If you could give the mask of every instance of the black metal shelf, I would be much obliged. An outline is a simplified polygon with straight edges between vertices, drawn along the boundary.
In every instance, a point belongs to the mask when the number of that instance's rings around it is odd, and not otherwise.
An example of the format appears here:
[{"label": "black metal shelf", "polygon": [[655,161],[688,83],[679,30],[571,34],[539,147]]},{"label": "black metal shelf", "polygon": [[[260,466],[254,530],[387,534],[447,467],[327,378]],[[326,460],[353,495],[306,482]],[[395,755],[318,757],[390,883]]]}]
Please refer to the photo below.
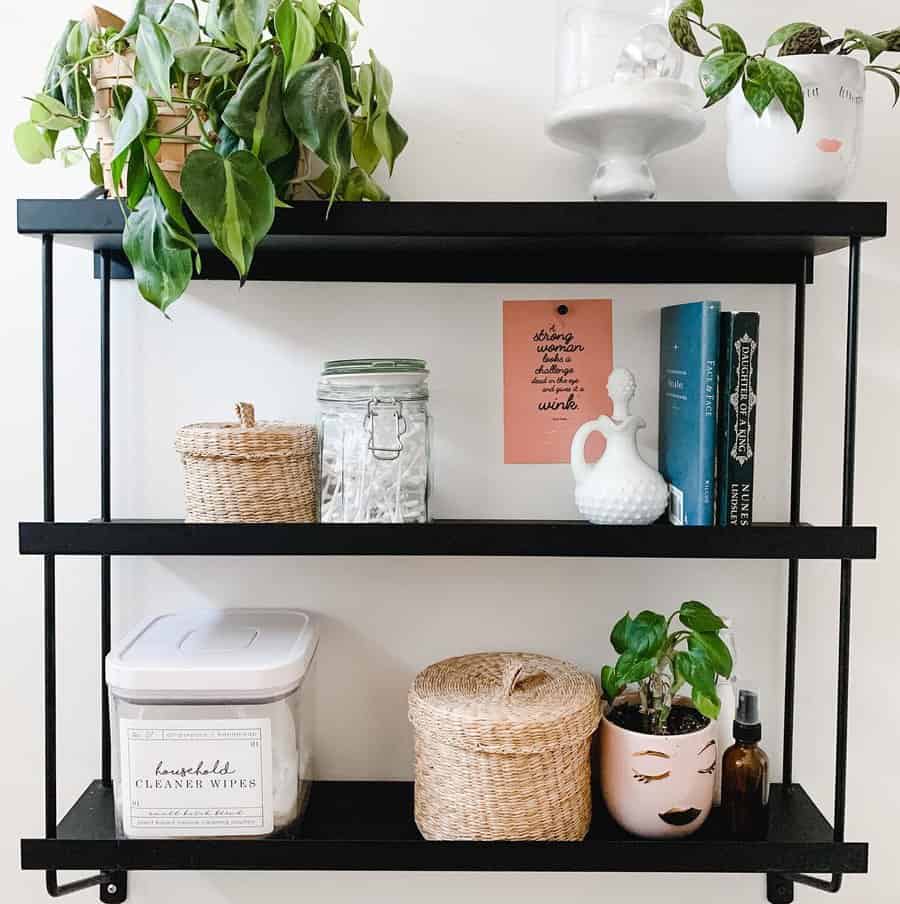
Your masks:
[{"label": "black metal shelf", "polygon": [[699,833],[682,840],[652,841],[634,839],[616,826],[597,798],[590,833],[584,842],[429,842],[422,839],[413,821],[413,784],[406,782],[315,782],[307,813],[296,833],[267,839],[208,839],[186,840],[125,839],[116,837],[112,790],[94,781],[61,822],[56,839],[23,839],[22,864],[25,869],[99,869],[111,872],[130,870],[322,870],[561,871],[606,872],[626,871],[748,873],[792,872],[796,871],[862,873],[867,871],[868,847],[865,843],[835,842],[831,826],[800,786],[772,786],[768,832],[764,840],[747,842],[729,838],[715,810]]},{"label": "black metal shelf", "polygon": [[872,527],[824,527],[758,524],[748,528],[677,528],[661,524],[645,527],[595,527],[583,522],[523,521],[441,521],[420,525],[363,524],[188,524],[178,521],[114,521],[108,522],[32,522],[20,524],[20,553],[29,555],[180,556],[414,556],[756,559],[874,559],[876,555],[876,529]]},{"label": "black metal shelf", "polygon": [[[848,247],[851,235],[867,239],[886,235],[887,212],[885,203],[679,202],[613,203],[397,202],[336,205],[326,219],[325,205],[310,202],[277,211],[272,230],[258,249],[250,280],[464,283],[631,283],[795,284],[812,280],[812,257]],[[18,232],[31,235],[53,234],[58,242],[110,253],[111,278],[130,278],[131,270],[121,250],[122,212],[115,200],[19,200]],[[202,279],[235,279],[231,264],[211,247],[207,233],[195,221],[194,225],[203,253]]]}]

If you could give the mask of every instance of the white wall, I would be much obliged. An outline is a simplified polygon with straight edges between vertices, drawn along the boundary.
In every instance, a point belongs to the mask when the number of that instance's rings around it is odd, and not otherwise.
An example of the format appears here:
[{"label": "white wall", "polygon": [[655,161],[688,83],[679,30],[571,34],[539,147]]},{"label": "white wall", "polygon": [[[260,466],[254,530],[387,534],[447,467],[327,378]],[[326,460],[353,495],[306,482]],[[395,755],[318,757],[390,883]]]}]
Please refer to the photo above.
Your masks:
[{"label": "white wall", "polygon": [[[171,444],[178,424],[225,416],[236,399],[253,399],[261,416],[313,418],[316,371],[326,357],[389,354],[425,356],[432,365],[439,468],[435,510],[442,515],[559,517],[572,515],[570,478],[565,467],[504,467],[501,462],[499,304],[504,297],[614,296],[616,360],[640,376],[639,407],[652,425],[656,419],[657,309],[663,304],[707,296],[763,313],[758,516],[775,519],[787,515],[791,318],[790,291],[774,288],[476,287],[271,284],[197,283],[165,320],[122,282],[113,292],[113,511],[118,517],[180,514],[179,466]],[[115,560],[114,565],[115,634],[149,611],[213,603],[302,605],[321,618],[317,760],[325,778],[407,778],[411,769],[411,737],[405,717],[405,689],[418,668],[445,655],[490,648],[531,648],[570,659],[596,672],[608,656],[608,628],[625,608],[674,608],[683,598],[700,598],[733,615],[739,628],[740,670],[762,687],[767,747],[779,776],[786,565],[779,563],[445,560]],[[541,123],[552,94],[553,4],[507,0],[364,0],[369,39],[395,72],[397,111],[413,138],[391,187],[396,199],[581,199],[592,166],[548,144]],[[6,740],[0,754],[0,881],[7,901],[43,902],[43,877],[18,871],[18,839],[42,830],[41,561],[17,557],[16,521],[40,518],[39,243],[15,236],[14,197],[74,197],[85,190],[83,173],[21,165],[7,140],[0,144],[4,236],[1,376],[3,388],[0,548]],[[853,904],[897,901],[894,851],[900,780],[895,658],[900,621],[893,577],[898,539],[897,316],[900,263],[896,241],[887,240],[865,248],[860,373],[858,523],[880,525],[880,561],[856,566],[848,838],[871,841],[871,875],[847,879],[843,900]],[[132,874],[131,901],[236,902],[263,895],[269,900],[390,901],[492,899],[535,904],[550,895],[584,903],[624,896],[634,903],[694,898],[756,904],[764,899],[763,878],[646,875],[200,874]],[[98,514],[98,291],[87,255],[61,248],[57,255],[58,518],[78,520]],[[63,812],[98,770],[98,563],[92,559],[59,560],[60,806]],[[821,261],[809,300],[809,352],[804,517],[824,523],[838,522],[846,257]],[[796,776],[830,812],[838,567],[813,563],[802,568]],[[2,86],[6,135],[27,110],[18,97],[37,85],[49,45],[79,2],[46,0],[0,7],[8,74]],[[837,0],[744,3],[713,2],[712,18],[742,23],[756,42],[785,21],[811,18],[835,29],[889,27],[896,8],[883,0],[858,0],[850,23]],[[663,198],[728,198],[723,161],[722,110],[714,110],[704,139],[658,163]],[[855,194],[900,203],[900,111],[890,115],[889,87],[877,82],[869,95],[865,168]],[[820,900],[813,891],[798,888],[797,901]],[[652,426],[643,438],[651,455],[657,440]]]}]

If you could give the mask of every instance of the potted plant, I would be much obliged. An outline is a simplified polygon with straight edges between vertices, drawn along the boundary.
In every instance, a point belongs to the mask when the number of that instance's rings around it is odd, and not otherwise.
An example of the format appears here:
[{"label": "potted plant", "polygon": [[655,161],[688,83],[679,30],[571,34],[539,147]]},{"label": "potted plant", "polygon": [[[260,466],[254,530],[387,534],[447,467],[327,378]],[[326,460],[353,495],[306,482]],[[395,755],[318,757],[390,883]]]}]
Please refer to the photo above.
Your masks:
[{"label": "potted plant", "polygon": [[137,0],[127,22],[95,7],[83,22],[69,21],[52,53],[40,92],[30,98],[30,118],[15,128],[15,144],[21,156],[33,165],[55,157],[68,165],[85,159],[95,185],[107,185],[127,214],[123,243],[142,296],[163,311],[183,294],[201,260],[185,210],[202,223],[216,247],[232,261],[242,282],[248,274],[256,247],[271,228],[276,206],[286,206],[301,190],[328,202],[389,200],[372,175],[383,160],[391,172],[408,139],[391,110],[394,83],[390,72],[373,51],[363,63],[352,62],[356,38],[347,19],[361,23],[358,0],[191,0],[190,5],[170,0]]},{"label": "potted plant", "polygon": [[[669,618],[647,610],[632,618],[627,613],[613,628],[610,639],[618,657],[616,665],[602,667],[601,684],[607,707],[599,728],[600,786],[609,813],[625,830],[647,839],[689,836],[703,825],[712,807],[715,779],[721,753],[717,747],[714,721],[721,710],[716,688],[717,676],[730,677],[733,658],[718,632],[726,627],[725,622],[703,603],[692,601],[683,603]],[[678,693],[690,686],[690,698]],[[681,625],[672,627],[677,617]]]},{"label": "potted plant", "polygon": [[[730,95],[728,114],[728,168],[731,185],[740,197],[751,199],[833,200],[843,195],[850,183],[860,154],[867,72],[885,77],[893,88],[895,106],[900,96],[900,66],[887,64],[888,54],[900,52],[900,27],[871,34],[850,28],[834,38],[821,26],[808,22],[795,22],[774,30],[761,51],[751,54],[745,41],[733,27],[720,23],[705,23],[703,0],[685,0],[672,11],[668,24],[673,38],[685,51],[703,58],[699,68],[700,82],[710,106]],[[702,49],[698,39],[702,34],[714,43],[709,50]],[[769,56],[769,50],[777,51],[777,60]],[[869,58],[866,66],[859,55]]]}]

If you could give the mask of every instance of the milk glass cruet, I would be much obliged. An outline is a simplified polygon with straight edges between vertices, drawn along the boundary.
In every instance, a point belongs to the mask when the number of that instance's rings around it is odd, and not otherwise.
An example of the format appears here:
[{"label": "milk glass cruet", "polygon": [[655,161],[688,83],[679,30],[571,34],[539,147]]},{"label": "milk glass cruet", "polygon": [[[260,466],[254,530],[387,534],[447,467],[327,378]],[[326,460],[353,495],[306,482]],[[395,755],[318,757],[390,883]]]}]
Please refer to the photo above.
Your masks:
[{"label": "milk glass cruet", "polygon": [[335,360],[325,364],[319,385],[321,451],[320,520],[325,523],[418,523],[427,521],[430,489],[430,446],[431,420],[429,410],[428,370],[424,361],[416,359],[374,359]]}]

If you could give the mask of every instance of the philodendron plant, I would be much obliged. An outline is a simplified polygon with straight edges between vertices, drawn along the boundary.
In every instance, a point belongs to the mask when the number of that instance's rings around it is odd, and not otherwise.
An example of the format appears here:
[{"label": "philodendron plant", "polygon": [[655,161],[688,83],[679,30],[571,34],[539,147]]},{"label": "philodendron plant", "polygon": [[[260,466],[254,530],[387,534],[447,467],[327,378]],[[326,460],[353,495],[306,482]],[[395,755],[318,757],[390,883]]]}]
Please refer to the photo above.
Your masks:
[{"label": "philodendron plant", "polygon": [[[109,110],[104,114],[113,136],[112,181],[127,218],[122,242],[143,297],[163,311],[183,294],[201,260],[185,211],[185,205],[208,231],[214,244],[232,261],[242,282],[247,277],[256,247],[272,227],[276,206],[286,206],[288,185],[297,181],[300,161],[312,153],[325,164],[324,172],[305,183],[316,196],[333,201],[389,200],[372,175],[383,159],[391,172],[408,139],[391,111],[393,76],[373,52],[359,65],[352,60],[356,38],[344,13],[361,23],[358,0],[191,0],[190,5],[169,0],[136,0],[131,17],[122,27],[100,27],[70,20],[52,54],[41,90],[31,101],[30,119],[16,127],[15,142],[21,156],[31,164],[56,157],[68,164],[85,158],[94,183],[103,185],[103,168],[96,148],[87,144],[91,123],[96,120],[92,65],[99,60],[117,60],[124,75],[113,85]],[[193,143],[181,173],[181,192],[173,188],[157,161],[162,141]],[[158,116],[184,110],[183,119],[165,133],[158,131]]]},{"label": "philodendron plant", "polygon": [[[778,57],[812,54],[847,55],[858,51],[868,53],[869,63],[866,69],[889,79],[894,91],[894,106],[900,98],[900,67],[875,63],[885,53],[900,52],[900,27],[871,34],[855,29],[846,29],[842,36],[833,38],[823,27],[807,22],[792,23],[774,30],[761,53],[750,54],[743,38],[733,27],[720,23],[705,24],[703,0],[684,0],[671,12],[668,29],[676,43],[686,52],[704,59],[699,68],[700,83],[708,100],[707,107],[719,102],[740,84],[747,102],[759,117],[777,97],[799,131],[803,125],[805,109],[804,94],[800,81],[791,70],[768,56],[770,49],[777,48]],[[716,43],[705,52],[698,41],[697,32],[705,34]]]},{"label": "philodendron plant", "polygon": [[[718,632],[726,627],[724,621],[702,602],[688,601],[668,618],[651,611],[644,611],[632,619],[628,613],[613,628],[610,640],[619,658],[614,666],[604,666],[601,673],[603,696],[612,704],[628,685],[637,684],[647,734],[666,734],[668,720],[675,695],[686,685],[690,685],[692,702],[699,712],[711,719],[718,718],[720,703],[716,688],[717,676],[730,677],[733,665],[731,653]],[[677,617],[682,627],[672,628]]]}]

